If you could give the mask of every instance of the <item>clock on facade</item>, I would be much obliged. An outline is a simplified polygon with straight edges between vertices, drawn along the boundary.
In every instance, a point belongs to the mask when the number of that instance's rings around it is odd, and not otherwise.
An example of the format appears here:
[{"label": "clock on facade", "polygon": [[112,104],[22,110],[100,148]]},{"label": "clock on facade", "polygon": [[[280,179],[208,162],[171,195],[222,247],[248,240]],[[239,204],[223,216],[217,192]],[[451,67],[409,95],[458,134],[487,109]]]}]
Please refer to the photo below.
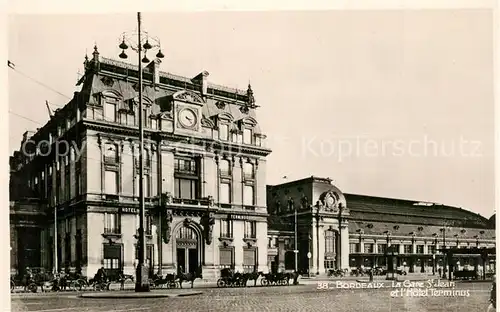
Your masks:
[{"label": "clock on facade", "polygon": [[179,117],[178,119],[182,126],[189,128],[191,128],[195,126],[197,122],[197,116],[193,110],[184,108],[179,113]]}]

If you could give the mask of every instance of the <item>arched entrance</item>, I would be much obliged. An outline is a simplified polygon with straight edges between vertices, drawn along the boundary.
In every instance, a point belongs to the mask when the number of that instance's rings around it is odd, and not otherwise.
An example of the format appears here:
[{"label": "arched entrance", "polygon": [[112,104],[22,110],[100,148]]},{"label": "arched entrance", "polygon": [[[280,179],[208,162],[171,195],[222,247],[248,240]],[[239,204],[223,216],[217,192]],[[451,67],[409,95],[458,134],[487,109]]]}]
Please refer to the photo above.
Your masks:
[{"label": "arched entrance", "polygon": [[195,273],[200,265],[200,257],[199,238],[196,232],[192,227],[188,227],[184,225],[185,226],[180,227],[176,234],[175,240],[177,271],[177,273]]}]

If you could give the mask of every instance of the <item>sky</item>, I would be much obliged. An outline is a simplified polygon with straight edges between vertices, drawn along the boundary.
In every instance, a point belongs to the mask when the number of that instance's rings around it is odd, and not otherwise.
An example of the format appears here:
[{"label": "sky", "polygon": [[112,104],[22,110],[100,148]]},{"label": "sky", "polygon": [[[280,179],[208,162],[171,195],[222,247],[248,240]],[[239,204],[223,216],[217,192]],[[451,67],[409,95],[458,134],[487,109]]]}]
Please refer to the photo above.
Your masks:
[{"label": "sky", "polygon": [[[273,151],[268,158],[267,183],[274,184],[310,176],[330,177],[343,192],[432,202],[460,207],[490,217],[494,212],[494,160],[493,35],[491,10],[415,10],[262,12],[143,13],[143,28],[160,39],[165,56],[161,70],[192,78],[205,69],[210,82],[246,90],[249,81],[256,97],[258,122],[268,137],[267,144]],[[136,14],[76,15],[10,15],[8,56],[18,71],[9,70],[9,153],[19,148],[23,132],[41,127],[48,119],[46,100],[55,108],[65,104],[75,91],[78,72],[82,72],[85,53],[91,54],[96,43],[101,56],[118,59],[120,33],[136,29]],[[41,86],[28,77],[42,82],[47,86]]]}]

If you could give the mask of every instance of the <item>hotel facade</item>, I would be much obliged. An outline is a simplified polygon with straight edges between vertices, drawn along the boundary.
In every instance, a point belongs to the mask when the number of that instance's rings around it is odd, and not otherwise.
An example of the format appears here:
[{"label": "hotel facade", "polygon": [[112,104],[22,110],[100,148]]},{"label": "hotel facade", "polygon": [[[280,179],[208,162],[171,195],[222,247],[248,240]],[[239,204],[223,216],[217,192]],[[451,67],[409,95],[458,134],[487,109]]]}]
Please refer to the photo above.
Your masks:
[{"label": "hotel facade", "polygon": [[[191,79],[158,71],[159,61],[152,61],[143,73],[143,93],[145,136],[145,159],[144,186],[146,201],[147,260],[152,272],[193,272],[201,268],[205,279],[215,278],[223,266],[242,271],[267,270],[266,157],[271,151],[264,147],[265,136],[260,129],[255,114],[257,108],[251,87],[244,91],[207,83],[208,72],[203,72]],[[132,275],[137,262],[137,233],[139,216],[138,171],[138,67],[100,57],[96,47],[91,60],[85,59],[85,73],[79,82],[81,89],[64,108],[57,110],[48,123],[34,133],[26,133],[20,149],[11,159],[11,268],[22,273],[26,267],[36,267],[81,270],[84,275],[91,276],[103,265],[112,275],[121,271]]]},{"label": "hotel facade", "polygon": [[[329,270],[387,266],[387,248],[396,249],[395,265],[409,272],[429,272],[445,265],[441,247],[486,248],[495,247],[494,217],[489,220],[477,214],[458,208],[414,201],[346,194],[325,178],[313,177],[266,187],[266,158],[271,152],[265,145],[266,136],[260,129],[256,113],[258,108],[250,85],[243,91],[209,83],[207,71],[190,79],[159,71],[159,61],[152,61],[143,72],[143,91],[145,138],[144,186],[146,202],[146,260],[152,272],[163,274],[202,270],[204,279],[215,280],[222,268],[231,267],[240,272],[295,270],[295,249],[298,253],[298,268],[301,273],[326,274]],[[27,267],[77,271],[92,277],[101,266],[112,275],[122,271],[126,274],[134,274],[137,258],[139,197],[138,75],[137,67],[101,57],[96,47],[92,57],[84,62],[85,72],[78,84],[82,89],[44,125],[35,132],[25,132],[20,149],[10,159],[11,272],[22,274]],[[482,262],[481,254],[467,255],[454,255],[457,268],[471,266],[477,269],[494,270],[495,257],[491,255]],[[297,218],[297,246],[295,246],[295,213]]]}]

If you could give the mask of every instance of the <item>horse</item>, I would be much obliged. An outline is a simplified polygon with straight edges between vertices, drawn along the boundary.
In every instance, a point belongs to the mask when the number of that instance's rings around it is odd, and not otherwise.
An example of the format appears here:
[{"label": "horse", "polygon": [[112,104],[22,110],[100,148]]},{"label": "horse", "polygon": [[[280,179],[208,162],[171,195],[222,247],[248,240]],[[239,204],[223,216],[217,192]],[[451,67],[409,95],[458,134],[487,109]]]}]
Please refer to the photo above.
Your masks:
[{"label": "horse", "polygon": [[295,284],[299,276],[300,275],[296,272],[287,272],[289,273],[284,273],[283,276],[284,280],[285,280],[287,285],[289,285],[290,279],[293,279]]},{"label": "horse", "polygon": [[263,272],[259,271],[260,272],[253,271],[255,272],[248,273],[244,273],[243,276],[244,285],[246,288],[248,280],[254,280],[254,286],[256,286],[257,282],[257,281],[259,277],[264,275]]},{"label": "horse", "polygon": [[180,288],[182,289],[182,283],[186,281],[191,282],[191,288],[193,288],[194,280],[196,280],[198,278],[202,278],[201,268],[197,268],[195,272],[181,273],[178,275]]}]

